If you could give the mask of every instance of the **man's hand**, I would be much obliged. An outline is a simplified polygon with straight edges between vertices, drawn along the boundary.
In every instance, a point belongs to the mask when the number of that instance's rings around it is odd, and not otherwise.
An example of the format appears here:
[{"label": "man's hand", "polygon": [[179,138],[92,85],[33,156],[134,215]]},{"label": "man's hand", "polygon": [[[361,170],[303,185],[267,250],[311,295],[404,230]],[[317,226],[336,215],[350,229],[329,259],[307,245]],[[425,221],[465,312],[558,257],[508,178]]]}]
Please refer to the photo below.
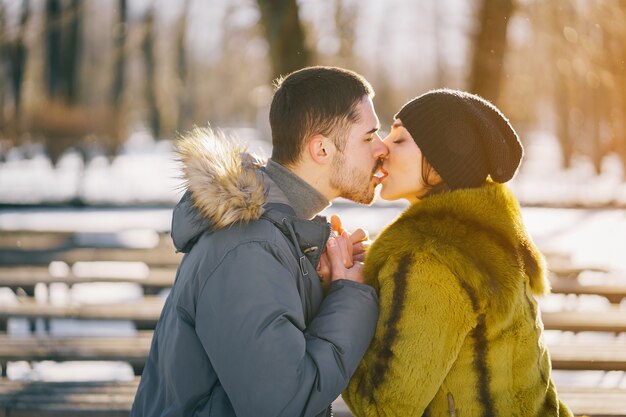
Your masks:
[{"label": "man's hand", "polygon": [[354,262],[350,267],[345,267],[344,255],[348,250],[349,242],[344,236],[331,236],[328,241],[326,251],[330,265],[330,280],[333,281],[341,279],[346,279],[356,282],[363,283],[363,263],[358,261]]}]

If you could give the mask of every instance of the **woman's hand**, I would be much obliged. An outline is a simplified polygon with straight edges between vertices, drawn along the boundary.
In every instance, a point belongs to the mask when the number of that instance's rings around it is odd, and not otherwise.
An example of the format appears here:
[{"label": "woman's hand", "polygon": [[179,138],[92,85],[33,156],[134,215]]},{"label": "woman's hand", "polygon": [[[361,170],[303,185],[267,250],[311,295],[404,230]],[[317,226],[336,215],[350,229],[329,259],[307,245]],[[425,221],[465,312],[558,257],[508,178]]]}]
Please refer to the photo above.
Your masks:
[{"label": "woman's hand", "polygon": [[353,261],[349,267],[346,266],[345,257],[345,253],[347,253],[351,245],[348,240],[343,236],[331,236],[328,241],[326,251],[330,265],[330,280],[333,281],[341,279],[345,279],[361,283],[363,283],[363,263],[359,261],[354,262]]},{"label": "woman's hand", "polygon": [[349,243],[348,250],[348,255],[346,258],[346,267],[350,266],[352,262],[357,261],[363,262],[367,251],[371,243],[368,233],[364,229],[360,228],[351,233],[347,232],[343,227],[340,217],[336,215],[332,215],[330,221],[332,230],[336,232],[339,235],[347,239]]}]

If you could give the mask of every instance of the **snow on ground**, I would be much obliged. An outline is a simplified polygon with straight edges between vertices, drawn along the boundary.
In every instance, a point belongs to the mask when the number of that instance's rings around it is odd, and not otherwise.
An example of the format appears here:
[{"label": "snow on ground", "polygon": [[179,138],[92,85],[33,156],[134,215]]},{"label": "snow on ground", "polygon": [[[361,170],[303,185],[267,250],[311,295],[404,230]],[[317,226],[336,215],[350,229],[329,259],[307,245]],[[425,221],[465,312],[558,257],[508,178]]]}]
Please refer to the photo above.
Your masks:
[{"label": "snow on ground", "polygon": [[[59,161],[55,170],[44,155],[35,150],[35,156],[31,159],[24,159],[22,150],[14,149],[10,151],[6,162],[0,165],[0,203],[35,204],[42,202],[62,202],[70,200],[78,195],[86,202],[93,204],[134,204],[157,203],[174,204],[182,195],[179,165],[173,152],[173,142],[169,140],[155,142],[146,132],[139,131],[132,135],[119,154],[111,163],[103,156],[96,156],[85,166],[77,152],[67,152]],[[255,154],[266,157],[270,154],[268,143],[261,140],[257,132],[250,129],[239,129],[234,132],[224,131],[228,135],[239,138]]]},{"label": "snow on ground", "polygon": [[[75,197],[78,189],[84,201],[93,204],[135,204],[156,203],[158,207],[14,208],[0,209],[0,230],[45,230],[78,231],[85,242],[96,240],[103,246],[152,247],[159,241],[154,232],[167,232],[170,227],[172,207],[182,193],[177,166],[169,140],[156,143],[144,133],[138,132],[130,138],[122,154],[110,164],[104,157],[96,157],[83,171],[82,162],[75,153],[64,156],[55,170],[42,155],[26,161],[17,150],[12,152],[7,163],[0,165],[0,203],[64,202]],[[615,276],[626,276],[626,209],[589,209],[524,207],[522,211],[526,225],[538,246],[550,259],[574,266],[607,269]],[[553,138],[545,135],[533,135],[526,147],[526,158],[519,175],[509,184],[523,204],[578,205],[626,204],[626,186],[622,181],[622,170],[615,158],[609,158],[604,165],[602,175],[596,176],[587,160],[578,159],[570,170],[560,171],[558,148]],[[23,362],[11,364],[9,376],[16,379],[132,379],[132,369],[127,364],[107,362],[90,364],[42,362],[33,366]],[[70,300],[92,303],[107,301],[130,301],[142,296],[137,284],[81,284],[69,289],[65,284],[53,284],[48,288],[38,285],[35,297],[61,303]],[[340,214],[347,229],[364,228],[374,236],[407,206],[403,203],[378,201],[370,208],[339,200],[321,214]],[[132,323],[51,320],[51,333],[57,335],[133,335],[136,331]],[[626,387],[626,375],[622,372],[577,372],[555,371],[557,385],[573,385]],[[542,310],[578,309],[595,310],[607,308],[607,301],[598,297],[573,297],[555,294],[540,299]],[[269,146],[252,130],[238,130],[235,134],[245,139],[250,149],[264,156],[269,155]],[[546,339],[564,338],[609,337],[613,335],[546,332]],[[145,275],[145,265],[107,265],[108,274],[119,273],[119,268]],[[29,326],[25,320],[11,320],[9,330],[14,334],[27,333]],[[9,289],[0,289],[0,303],[18,301]],[[103,265],[74,265],[74,273],[88,273],[87,269]],[[58,273],[67,266],[56,264],[50,267]],[[43,322],[38,322],[37,332],[44,332]]]},{"label": "snow on ground", "polygon": [[[25,159],[21,149],[10,150],[6,163],[0,164],[0,203],[22,203],[59,202],[67,201],[79,195],[86,203],[97,204],[175,203],[182,193],[179,166],[173,153],[173,142],[168,140],[156,142],[145,132],[139,131],[131,135],[118,157],[110,163],[104,156],[96,156],[85,167],[77,153],[69,152],[61,158],[56,169],[52,167],[48,159],[35,149],[33,159]],[[529,135],[526,145],[526,155],[517,177],[509,184],[523,204],[581,205],[626,204],[626,185],[623,181],[623,171],[617,157],[613,155],[606,158],[601,175],[596,175],[588,158],[576,157],[571,169],[560,170],[560,156],[557,143],[554,137],[544,134]],[[226,129],[228,135],[238,138],[255,154],[266,158],[270,153],[270,145],[253,129]]]},{"label": "snow on ground", "polygon": [[566,170],[561,169],[561,156],[556,138],[550,135],[538,133],[529,136],[525,149],[525,156],[517,176],[510,184],[519,200],[526,205],[536,204],[559,205],[598,205],[609,204],[624,205],[626,201],[626,182],[624,182],[624,172],[618,157],[614,154],[607,156],[603,162],[601,175],[597,175],[589,158],[578,156],[573,157],[572,167]]}]

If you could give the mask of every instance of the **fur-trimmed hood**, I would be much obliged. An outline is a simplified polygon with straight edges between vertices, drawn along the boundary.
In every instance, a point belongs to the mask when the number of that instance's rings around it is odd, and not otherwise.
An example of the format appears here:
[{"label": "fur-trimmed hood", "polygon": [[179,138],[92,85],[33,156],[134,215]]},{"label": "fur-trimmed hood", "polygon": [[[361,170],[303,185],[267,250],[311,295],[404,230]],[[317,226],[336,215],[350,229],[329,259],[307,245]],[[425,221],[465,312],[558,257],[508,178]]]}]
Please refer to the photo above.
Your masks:
[{"label": "fur-trimmed hood", "polygon": [[244,147],[219,132],[208,128],[196,128],[177,140],[176,144],[176,154],[182,165],[182,176],[187,192],[174,211],[172,226],[172,235],[176,248],[180,251],[187,252],[200,234],[208,230],[218,230],[236,223],[246,223],[260,218],[264,211],[264,206],[268,199],[269,178],[260,168],[265,162],[246,152]]},{"label": "fur-trimmed hood", "polygon": [[298,218],[288,198],[272,178],[276,178],[270,169],[270,165],[250,154],[234,140],[230,140],[220,133],[206,128],[197,128],[180,138],[176,144],[177,154],[182,165],[182,173],[187,191],[173,211],[171,236],[178,252],[189,252],[202,234],[228,228],[236,224],[247,224],[263,217],[270,221],[286,235],[290,236],[293,244],[299,246],[313,265],[317,265],[322,252],[311,248],[324,248],[330,232],[330,227],[323,218],[318,218],[314,221]]}]

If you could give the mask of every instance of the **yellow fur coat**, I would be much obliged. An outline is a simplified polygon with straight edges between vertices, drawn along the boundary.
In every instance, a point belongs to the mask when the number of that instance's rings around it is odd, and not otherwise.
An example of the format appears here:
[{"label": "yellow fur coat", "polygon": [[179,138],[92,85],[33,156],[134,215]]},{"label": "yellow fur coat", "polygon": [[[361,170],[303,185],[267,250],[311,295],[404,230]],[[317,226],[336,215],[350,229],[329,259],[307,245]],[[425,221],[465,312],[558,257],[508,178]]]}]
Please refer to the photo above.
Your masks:
[{"label": "yellow fur coat", "polygon": [[569,409],[559,401],[550,376],[551,366],[548,353],[541,339],[542,324],[534,295],[548,290],[544,260],[525,230],[517,201],[506,186],[490,182],[481,188],[458,190],[429,197],[411,207],[385,229],[372,246],[366,260],[366,280],[379,292],[380,314],[374,339],[343,396],[355,416],[455,416],[459,417],[488,416],[571,416]]}]

